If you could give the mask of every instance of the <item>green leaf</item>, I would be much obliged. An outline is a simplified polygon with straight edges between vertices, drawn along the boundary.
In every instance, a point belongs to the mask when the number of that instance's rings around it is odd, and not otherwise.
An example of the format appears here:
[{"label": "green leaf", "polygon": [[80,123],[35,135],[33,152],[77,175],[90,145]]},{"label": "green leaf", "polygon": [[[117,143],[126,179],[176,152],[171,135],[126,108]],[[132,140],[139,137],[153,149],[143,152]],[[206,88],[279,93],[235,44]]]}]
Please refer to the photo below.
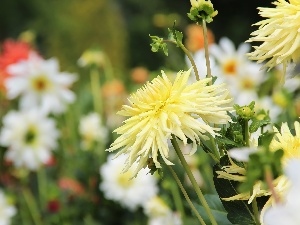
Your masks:
[{"label": "green leaf", "polygon": [[274,132],[266,132],[261,135],[260,136],[258,140],[258,144],[264,146],[268,148],[271,142],[272,141],[275,134]]},{"label": "green leaf", "polygon": [[176,42],[176,46],[179,47],[183,45],[182,41],[183,39],[183,33],[175,29],[175,21],[173,26],[172,29],[168,28],[169,34],[169,39],[175,42]]},{"label": "green leaf", "polygon": [[243,130],[243,128],[237,118],[232,114],[228,112],[228,114],[231,118],[232,122],[229,123],[230,126],[228,128],[224,127],[223,128],[220,133],[222,135],[216,137],[216,140],[218,143],[220,145],[227,150],[228,150],[235,147],[240,147],[244,145]]},{"label": "green leaf", "polygon": [[[207,202],[218,225],[232,225],[232,224],[227,218],[227,213],[222,204],[218,196],[218,195],[209,194],[204,196]],[[208,217],[204,207],[198,204],[195,204],[195,206],[197,210],[205,222],[206,224],[210,224],[210,222],[209,217]]]},{"label": "green leaf", "polygon": [[252,133],[258,130],[258,128],[262,127],[268,124],[270,124],[271,121],[269,116],[268,113],[267,113],[263,110],[261,110],[261,111],[257,113],[257,114],[253,119],[252,117],[252,122],[249,127],[249,132]]},{"label": "green leaf", "polygon": [[161,49],[167,57],[168,55],[168,51],[167,44],[165,43],[163,38],[159,38],[158,36],[153,36],[149,35],[152,41],[151,45],[150,43],[151,49],[151,51],[156,52],[157,52]]},{"label": "green leaf", "polygon": [[240,143],[235,142],[225,137],[217,137],[215,138],[218,144],[228,145],[238,147],[242,147],[242,144]]},{"label": "green leaf", "polygon": [[[254,217],[252,207],[253,206],[246,201],[239,200],[233,201],[225,201],[221,198],[227,198],[239,194],[238,187],[240,183],[235,181],[219,178],[218,179],[216,171],[221,171],[222,166],[230,165],[229,161],[228,156],[223,156],[221,159],[220,164],[213,167],[214,173],[214,182],[216,190],[226,211],[228,212],[227,217],[230,222],[237,225],[255,225]],[[259,210],[261,210],[267,200],[267,197],[261,197],[257,198],[258,206]]]}]

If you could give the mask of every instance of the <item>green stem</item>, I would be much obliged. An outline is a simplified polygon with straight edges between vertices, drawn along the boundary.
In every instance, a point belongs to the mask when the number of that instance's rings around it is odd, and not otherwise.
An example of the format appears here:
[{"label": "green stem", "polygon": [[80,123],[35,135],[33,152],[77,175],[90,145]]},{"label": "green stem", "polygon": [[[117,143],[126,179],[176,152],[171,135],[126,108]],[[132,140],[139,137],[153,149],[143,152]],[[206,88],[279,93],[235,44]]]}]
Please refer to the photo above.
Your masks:
[{"label": "green stem", "polygon": [[97,69],[95,68],[91,68],[90,75],[91,81],[91,86],[94,108],[95,110],[99,115],[103,122],[103,114],[102,110],[103,110],[102,102],[102,97],[100,84],[99,73]]},{"label": "green stem", "polygon": [[22,193],[25,201],[27,205],[27,206],[32,218],[35,225],[43,225],[36,203],[32,194],[27,188],[23,187],[22,189]]},{"label": "green stem", "polygon": [[205,225],[206,225],[206,224],[195,207],[190,199],[181,182],[174,170],[173,170],[171,166],[168,165],[168,167],[174,178],[182,192],[189,205],[190,206],[192,211],[194,212],[200,223],[200,224]]},{"label": "green stem", "polygon": [[72,151],[77,151],[78,147],[77,142],[78,138],[77,137],[77,130],[75,126],[75,121],[74,116],[75,112],[72,110],[68,110],[65,117],[66,121],[66,124],[69,129],[67,130],[70,132],[69,135],[70,146],[72,146]]},{"label": "green stem", "polygon": [[40,208],[42,209],[44,208],[46,204],[45,203],[46,197],[45,193],[47,184],[46,183],[46,177],[44,168],[40,168],[37,172],[38,185],[38,189],[40,204]]},{"label": "green stem", "polygon": [[217,223],[206,201],[203,194],[196,181],[180,149],[177,142],[176,141],[176,136],[172,134],[172,138],[171,141],[174,148],[178,156],[180,161],[186,172],[198,197],[208,216],[212,224],[213,225],[217,225]]},{"label": "green stem", "polygon": [[220,155],[219,151],[216,146],[217,146],[215,142],[215,141],[214,137],[210,136],[210,140],[212,144],[212,153],[213,153],[215,157],[212,159],[216,160],[214,161],[218,163],[220,162]]},{"label": "green stem", "polygon": [[180,45],[180,47],[184,52],[187,56],[191,63],[193,67],[194,72],[196,77],[196,80],[199,81],[200,79],[199,73],[197,67],[193,58],[191,54],[188,50],[189,49],[186,49],[184,45]]},{"label": "green stem", "polygon": [[252,202],[252,206],[254,214],[254,217],[256,225],[261,225],[259,218],[259,212],[257,202],[256,197],[255,197]]},{"label": "green stem", "polygon": [[107,81],[111,81],[114,77],[113,68],[111,64],[110,60],[105,54],[105,65],[103,67],[106,80]]},{"label": "green stem", "polygon": [[[207,77],[210,78],[212,77],[211,70],[210,62],[209,57],[208,45],[208,41],[207,28],[205,19],[203,19],[202,22],[203,31],[204,41],[205,55],[207,71]],[[212,82],[209,83],[212,84]]]},{"label": "green stem", "polygon": [[182,220],[184,220],[185,216],[185,213],[181,197],[180,196],[180,192],[178,190],[177,186],[173,185],[170,185],[170,187],[174,201],[177,211],[180,212]]},{"label": "green stem", "polygon": [[275,190],[273,183],[273,175],[270,165],[266,165],[264,168],[265,178],[267,184],[270,190],[271,190],[272,196],[277,204],[280,203],[280,199],[276,191]]},{"label": "green stem", "polygon": [[[195,74],[196,80],[199,81],[200,79],[199,73],[195,62],[192,55],[191,54],[185,47],[183,44],[180,44],[179,46],[187,56],[191,63]],[[177,45],[178,43],[174,41],[168,40],[164,40],[164,42],[169,42]]]},{"label": "green stem", "polygon": [[249,130],[248,120],[244,120],[244,125],[245,129],[244,133],[245,131],[244,136],[245,140],[243,141],[245,141],[245,145],[248,146],[250,146],[249,139],[250,139]]}]

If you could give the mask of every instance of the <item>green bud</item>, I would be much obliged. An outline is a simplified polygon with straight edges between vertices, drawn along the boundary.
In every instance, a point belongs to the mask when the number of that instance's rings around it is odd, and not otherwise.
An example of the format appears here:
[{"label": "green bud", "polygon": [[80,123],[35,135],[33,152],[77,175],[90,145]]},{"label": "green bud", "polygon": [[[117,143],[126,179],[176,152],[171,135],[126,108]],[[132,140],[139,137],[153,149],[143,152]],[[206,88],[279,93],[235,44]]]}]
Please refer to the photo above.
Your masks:
[{"label": "green bud", "polygon": [[191,0],[191,4],[192,6],[190,10],[190,13],[188,13],[188,17],[193,21],[197,23],[202,24],[203,19],[204,20],[208,23],[212,22],[213,21],[213,17],[217,15],[218,13],[218,11],[214,10],[213,5],[209,0],[208,1],[204,0]]},{"label": "green bud", "polygon": [[254,107],[255,103],[253,100],[248,106],[240,106],[236,104],[233,106],[236,111],[237,114],[242,118],[248,120],[254,117],[255,113]]}]

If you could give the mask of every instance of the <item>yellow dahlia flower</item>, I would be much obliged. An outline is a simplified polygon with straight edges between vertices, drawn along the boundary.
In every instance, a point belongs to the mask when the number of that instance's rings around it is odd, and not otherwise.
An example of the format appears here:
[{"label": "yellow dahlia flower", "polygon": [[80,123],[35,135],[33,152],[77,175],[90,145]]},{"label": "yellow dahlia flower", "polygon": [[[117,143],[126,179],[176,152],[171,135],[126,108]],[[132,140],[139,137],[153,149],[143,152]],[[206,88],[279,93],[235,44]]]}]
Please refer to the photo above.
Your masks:
[{"label": "yellow dahlia flower", "polygon": [[124,105],[119,114],[129,118],[125,120],[123,125],[115,130],[120,135],[111,145],[108,151],[113,151],[121,148],[116,157],[122,153],[129,154],[123,171],[127,171],[136,160],[139,164],[135,172],[135,176],[140,169],[147,165],[147,160],[151,157],[157,169],[161,167],[157,157],[160,155],[164,162],[169,165],[174,165],[168,159],[170,149],[167,142],[173,134],[183,141],[186,145],[189,138],[193,143],[193,149],[191,153],[195,153],[197,144],[201,141],[199,137],[206,138],[205,132],[215,136],[218,128],[210,126],[209,123],[218,124],[225,124],[231,119],[225,111],[233,109],[229,104],[233,100],[227,98],[229,92],[224,88],[225,84],[215,85],[207,85],[212,80],[209,78],[201,80],[189,85],[187,82],[191,72],[191,69],[187,71],[182,71],[178,73],[173,84],[162,70],[162,74],[146,84],[135,93],[130,96],[129,101],[130,105]]},{"label": "yellow dahlia flower", "polygon": [[250,38],[247,42],[264,42],[259,46],[254,46],[255,50],[248,54],[250,60],[258,60],[258,63],[268,60],[264,67],[269,67],[269,70],[276,65],[283,63],[284,68],[286,68],[287,63],[291,61],[298,61],[300,54],[300,0],[289,0],[289,2],[282,0],[278,0],[273,3],[277,8],[257,8],[260,10],[259,14],[266,19],[254,24],[259,26],[259,29],[250,34],[255,37]]},{"label": "yellow dahlia flower", "polygon": [[270,149],[273,150],[281,149],[285,152],[284,153],[282,160],[284,164],[290,159],[295,158],[300,158],[300,123],[296,120],[294,124],[295,132],[295,136],[292,134],[287,124],[288,123],[283,123],[281,127],[281,134],[279,131],[276,127],[273,128],[276,133],[276,134],[270,145]]}]

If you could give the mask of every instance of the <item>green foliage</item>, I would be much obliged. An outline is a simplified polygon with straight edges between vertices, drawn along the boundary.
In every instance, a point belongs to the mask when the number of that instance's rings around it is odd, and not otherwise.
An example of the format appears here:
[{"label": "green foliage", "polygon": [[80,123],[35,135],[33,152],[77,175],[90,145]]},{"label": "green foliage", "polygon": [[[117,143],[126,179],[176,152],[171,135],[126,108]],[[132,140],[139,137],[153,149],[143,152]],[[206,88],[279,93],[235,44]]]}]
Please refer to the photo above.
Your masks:
[{"label": "green foliage", "polygon": [[[219,178],[218,179],[216,171],[221,171],[223,166],[227,166],[231,165],[227,155],[221,158],[220,163],[213,167],[214,173],[214,182],[216,190],[219,196],[224,207],[228,213],[227,217],[229,221],[233,224],[240,225],[252,225],[256,224],[254,218],[253,210],[251,204],[244,200],[226,201],[221,198],[226,198],[231,197],[235,195],[240,194],[240,192],[238,188],[241,183],[236,181]],[[260,211],[268,199],[264,197],[259,197],[261,198],[257,198],[258,207]]]},{"label": "green foliage", "polygon": [[238,118],[229,112],[228,113],[228,114],[231,118],[231,122],[229,122],[229,126],[227,127],[223,127],[221,131],[220,132],[221,135],[216,137],[216,140],[218,144],[221,148],[222,149],[228,150],[235,147],[241,147],[244,145],[243,126],[239,121]]},{"label": "green foliage", "polygon": [[[218,225],[229,225],[233,224],[227,219],[227,213],[222,204],[217,194],[208,194],[204,196],[208,204],[208,205],[212,211],[212,213]],[[210,221],[204,208],[204,207],[198,204],[194,203],[197,210],[205,222],[206,224],[210,224]]]},{"label": "green foliage", "polygon": [[272,174],[272,178],[275,179],[282,174],[282,170],[281,159],[283,155],[283,150],[270,151],[269,146],[273,138],[274,133],[265,133],[260,136],[259,142],[261,147],[257,152],[253,153],[249,156],[249,160],[247,164],[246,181],[242,183],[239,189],[242,192],[252,191],[254,184],[258,181],[262,181],[266,190],[269,186],[265,183],[266,177],[266,173],[269,172]]},{"label": "green foliage", "polygon": [[152,40],[152,43],[150,44],[151,48],[151,51],[155,52],[159,52],[157,51],[162,50],[167,57],[168,55],[168,51],[167,44],[165,43],[163,38],[159,38],[158,36],[153,36],[149,35]]},{"label": "green foliage", "polygon": [[256,114],[252,119],[251,123],[249,127],[249,132],[252,133],[256,132],[258,129],[265,126],[271,122],[269,115],[265,110],[262,110],[256,113]]},{"label": "green foliage", "polygon": [[168,29],[169,33],[169,39],[173,41],[177,44],[177,47],[181,47],[183,44],[183,33],[179,31],[175,30],[175,22],[174,25],[172,29]]}]

